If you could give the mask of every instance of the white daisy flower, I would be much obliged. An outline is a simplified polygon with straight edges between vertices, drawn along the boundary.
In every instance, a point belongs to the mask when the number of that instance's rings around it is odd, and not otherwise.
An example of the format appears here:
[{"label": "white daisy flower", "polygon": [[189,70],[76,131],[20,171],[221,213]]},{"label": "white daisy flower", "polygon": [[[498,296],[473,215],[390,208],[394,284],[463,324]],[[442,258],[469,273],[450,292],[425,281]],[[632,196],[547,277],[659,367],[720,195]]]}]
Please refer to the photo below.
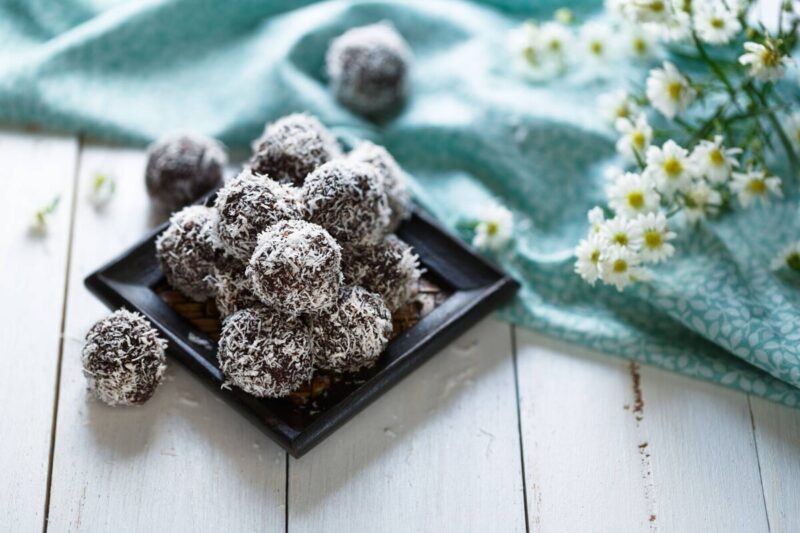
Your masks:
[{"label": "white daisy flower", "polygon": [[588,211],[587,218],[591,227],[591,232],[599,234],[603,225],[605,221],[605,217],[604,212],[602,208],[597,206]]},{"label": "white daisy flower", "polygon": [[671,18],[664,24],[656,28],[660,30],[661,36],[664,40],[671,42],[679,42],[688,39],[691,35],[691,31],[692,27],[690,14],[683,10],[676,10]]},{"label": "white daisy flower", "polygon": [[747,207],[757,199],[764,205],[768,204],[770,195],[780,198],[782,197],[781,184],[780,178],[772,176],[768,176],[766,171],[757,171],[752,169],[745,172],[734,172],[732,181],[730,186],[732,191],[737,194],[739,202],[743,207]]},{"label": "white daisy flower", "polygon": [[625,51],[629,56],[639,60],[646,60],[655,56],[658,48],[655,37],[653,32],[647,30],[639,25],[632,25],[625,29],[623,35],[623,42],[625,46]]},{"label": "white daisy flower", "polygon": [[630,95],[624,90],[617,90],[602,94],[598,97],[598,105],[602,114],[610,124],[615,124],[618,119],[628,119],[632,120],[641,113],[638,105]]},{"label": "white daisy flower", "polygon": [[650,213],[657,210],[660,202],[660,197],[654,188],[652,182],[635,173],[626,173],[618,176],[614,182],[608,187],[607,194],[609,198],[609,204],[616,214],[632,218],[640,214]]},{"label": "white daisy flower", "polygon": [[632,250],[637,250],[641,243],[641,235],[638,234],[636,227],[631,219],[620,216],[617,216],[604,222],[600,230],[600,236],[608,247],[617,247],[628,248]]},{"label": "white daisy flower", "polygon": [[613,35],[610,27],[605,23],[594,21],[589,21],[580,28],[580,39],[586,55],[590,60],[597,62],[603,62],[608,60],[611,54],[611,48],[613,41]]},{"label": "white daisy flower", "polygon": [[750,67],[748,74],[752,77],[764,81],[775,81],[784,76],[787,60],[776,47],[772,41],[768,40],[763,44],[750,41],[744,43],[744,48],[746,53],[739,57],[739,63]]},{"label": "white daisy flower", "polygon": [[691,87],[687,78],[683,76],[671,62],[664,62],[662,69],[652,69],[646,82],[646,94],[652,105],[665,116],[670,119],[683,112],[695,98],[697,92]]},{"label": "white daisy flower", "polygon": [[668,242],[675,238],[676,234],[669,229],[666,217],[663,213],[648,213],[637,217],[634,221],[636,227],[641,236],[641,243],[640,254],[643,261],[657,263],[666,260],[674,254],[675,250],[674,246]]},{"label": "white daisy flower", "polygon": [[484,209],[479,222],[475,229],[475,234],[472,242],[473,246],[481,250],[500,250],[511,238],[513,227],[513,216],[511,212],[503,206],[494,204],[489,206]]},{"label": "white daisy flower", "polygon": [[590,233],[587,238],[582,240],[575,249],[576,261],[574,267],[575,272],[581,276],[586,282],[593,286],[600,277],[600,261],[605,247],[604,242],[598,234],[594,233]]},{"label": "white daisy flower", "polygon": [[684,193],[684,204],[683,211],[685,219],[688,223],[693,224],[705,219],[709,215],[713,216],[717,214],[722,204],[722,197],[720,193],[712,188],[703,180],[698,180]]},{"label": "white daisy flower", "polygon": [[563,24],[556,22],[547,22],[541,26],[539,33],[539,40],[543,54],[549,58],[562,63],[574,39],[571,31]]},{"label": "white daisy flower", "polygon": [[739,164],[737,157],[742,152],[742,148],[726,148],[723,144],[723,137],[720,135],[716,135],[713,141],[703,140],[693,150],[690,158],[696,173],[703,176],[713,183],[721,184],[728,180],[733,169],[738,168]]},{"label": "white daisy flower", "polygon": [[698,3],[694,15],[694,27],[700,39],[710,44],[725,44],[729,42],[741,31],[742,27],[735,11],[731,10],[724,2],[718,0]]},{"label": "white daisy flower", "polygon": [[654,182],[659,192],[670,196],[676,192],[686,190],[691,184],[693,174],[692,165],[687,151],[672,140],[668,140],[661,149],[652,145],[647,151],[646,164],[644,175]]},{"label": "white daisy flower", "polygon": [[622,9],[629,19],[635,22],[644,23],[653,23],[666,24],[673,15],[672,8],[668,0],[626,0]]},{"label": "white daisy flower", "polygon": [[633,250],[623,247],[614,246],[605,250],[602,257],[600,266],[601,276],[605,283],[615,285],[620,292],[628,285],[634,281],[646,278],[646,272],[640,267],[641,261],[639,254]]},{"label": "white daisy flower", "polygon": [[509,43],[512,53],[518,55],[528,67],[535,67],[539,66],[542,60],[542,55],[539,46],[540,27],[532,21],[528,21],[510,33]]},{"label": "white daisy flower", "polygon": [[798,241],[788,245],[779,252],[771,262],[771,270],[776,271],[786,268],[797,271],[800,271],[800,241]]},{"label": "white daisy flower", "polygon": [[616,123],[616,129],[621,135],[616,144],[616,148],[619,153],[628,160],[632,162],[637,162],[637,160],[643,160],[652,140],[653,132],[644,114],[640,114],[634,121],[623,119],[619,119]]}]

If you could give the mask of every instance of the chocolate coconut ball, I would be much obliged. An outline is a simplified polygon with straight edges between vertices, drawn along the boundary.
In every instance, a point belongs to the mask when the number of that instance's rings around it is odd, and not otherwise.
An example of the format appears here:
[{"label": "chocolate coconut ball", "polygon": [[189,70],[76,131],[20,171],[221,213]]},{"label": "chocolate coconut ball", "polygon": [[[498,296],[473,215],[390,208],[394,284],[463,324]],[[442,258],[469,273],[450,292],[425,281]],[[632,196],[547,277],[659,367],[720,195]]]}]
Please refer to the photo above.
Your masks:
[{"label": "chocolate coconut ball", "polygon": [[253,172],[264,175],[282,183],[301,187],[306,176],[320,165],[341,155],[341,149],[333,136],[316,117],[309,114],[300,113],[286,116],[273,123],[267,125],[262,136],[253,143],[254,154],[250,162]]},{"label": "chocolate coconut ball", "polygon": [[377,242],[386,234],[391,214],[381,178],[376,168],[368,164],[341,158],[324,164],[308,176],[302,192],[302,199],[305,211],[306,219],[325,228],[330,234],[342,243],[366,243]]},{"label": "chocolate coconut ball", "polygon": [[416,296],[421,272],[418,257],[410,246],[391,233],[378,245],[350,247],[346,251],[343,265],[344,281],[349,284],[360,285],[382,296],[388,308],[394,312]]},{"label": "chocolate coconut ball", "polygon": [[371,115],[389,111],[398,106],[406,97],[412,53],[407,43],[390,22],[384,22],[351,29],[331,42],[326,57],[326,66],[331,88],[338,100],[352,110],[365,115]]},{"label": "chocolate coconut ball", "polygon": [[354,372],[373,365],[384,349],[392,332],[392,321],[390,313],[380,296],[361,287],[356,286],[343,288],[339,300],[329,311],[314,318],[312,322],[312,351],[315,363],[320,368],[341,372]]},{"label": "chocolate coconut ball", "polygon": [[281,315],[262,307],[253,309],[244,309],[236,312],[225,321],[218,348],[218,358],[221,370],[226,378],[225,385],[232,384],[248,393],[258,397],[284,397],[311,379],[313,368],[313,359],[309,350],[311,343],[310,330],[303,320],[295,317]]},{"label": "chocolate coconut ball", "polygon": [[403,220],[409,217],[411,208],[410,199],[410,193],[403,173],[396,161],[385,148],[368,141],[361,141],[348,155],[349,159],[370,164],[377,169],[385,190],[391,214],[388,231],[394,231]]},{"label": "chocolate coconut ball", "polygon": [[166,343],[150,323],[140,314],[121,309],[95,324],[87,334],[82,354],[83,371],[90,390],[98,399],[109,405],[136,405],[143,404],[151,397],[162,380],[165,369],[165,353]]},{"label": "chocolate coconut ball", "polygon": [[247,264],[232,259],[217,263],[210,278],[215,290],[215,303],[220,316],[224,320],[237,311],[262,305],[260,301],[253,293],[249,278],[245,274]]},{"label": "chocolate coconut ball", "polygon": [[217,233],[224,249],[230,255],[244,261],[248,261],[257,244],[258,235],[269,226],[281,220],[301,218],[301,208],[292,190],[264,176],[256,175],[246,169],[219,191],[214,205],[219,213]]},{"label": "chocolate coconut ball", "polygon": [[218,215],[215,209],[203,206],[189,206],[172,215],[169,226],[156,240],[156,251],[162,271],[171,286],[193,300],[201,302],[214,295],[214,288],[208,277],[212,273],[220,251],[220,244],[216,232]]},{"label": "chocolate coconut ball", "polygon": [[148,193],[156,206],[164,210],[173,211],[190,204],[205,194],[213,190],[222,184],[224,167],[227,162],[227,157],[223,146],[215,140],[204,136],[193,134],[174,134],[165,137],[150,145],[148,149],[148,159],[145,174],[145,180]]},{"label": "chocolate coconut ball", "polygon": [[268,228],[259,236],[258,245],[249,262],[246,271],[255,295],[268,307],[282,310],[287,314],[316,313],[335,303],[340,289],[342,276],[341,265],[341,247],[326,230],[317,225],[299,220],[279,222]]}]

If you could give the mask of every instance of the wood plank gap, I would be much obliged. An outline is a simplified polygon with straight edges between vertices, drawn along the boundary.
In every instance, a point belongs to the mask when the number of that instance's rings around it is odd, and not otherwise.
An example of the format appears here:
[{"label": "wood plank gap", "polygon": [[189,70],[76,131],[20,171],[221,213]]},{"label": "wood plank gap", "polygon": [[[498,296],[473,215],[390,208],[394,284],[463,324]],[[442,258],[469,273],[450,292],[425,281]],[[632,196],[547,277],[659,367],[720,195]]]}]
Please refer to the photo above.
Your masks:
[{"label": "wood plank gap", "polygon": [[50,439],[50,445],[48,457],[48,468],[47,472],[42,533],[47,533],[48,529],[49,512],[56,436],[62,364],[63,357],[67,304],[69,292],[73,240],[76,217],[81,159],[84,144],[82,137],[77,135],[77,150],[72,178],[72,194],[69,218],[69,226],[67,242],[66,266],[65,270],[63,298],[61,314],[59,345],[57,359]]},{"label": "wood plank gap", "polygon": [[525,519],[525,529],[526,533],[530,533],[530,528],[528,512],[528,506],[524,452],[524,444],[522,431],[519,378],[517,360],[516,325],[510,324],[510,328],[512,355],[512,363],[514,375],[514,381],[516,402],[517,420],[517,428],[519,440],[519,447],[523,496],[523,507]]},{"label": "wood plank gap", "polygon": [[767,504],[761,464],[761,458],[758,446],[758,440],[756,436],[756,430],[755,421],[753,413],[751,396],[749,393],[746,395],[751,424],[753,442],[755,450],[758,474],[761,488],[763,505],[767,524],[768,532],[771,533],[772,529]]}]

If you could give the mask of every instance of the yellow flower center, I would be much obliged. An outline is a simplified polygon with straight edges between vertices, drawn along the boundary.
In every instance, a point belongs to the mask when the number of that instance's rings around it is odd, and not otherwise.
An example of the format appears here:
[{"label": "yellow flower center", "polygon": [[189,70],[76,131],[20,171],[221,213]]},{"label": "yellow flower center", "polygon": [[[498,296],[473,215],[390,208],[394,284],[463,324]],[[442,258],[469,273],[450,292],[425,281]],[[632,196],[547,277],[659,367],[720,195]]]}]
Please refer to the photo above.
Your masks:
[{"label": "yellow flower center", "polygon": [[535,48],[531,46],[526,46],[523,50],[523,55],[525,59],[530,65],[534,65],[538,64],[538,59]]},{"label": "yellow flower center", "polygon": [[644,149],[646,142],[646,137],[643,132],[636,130],[631,135],[631,141],[634,146],[639,149]]},{"label": "yellow flower center", "polygon": [[554,52],[558,52],[562,49],[562,44],[560,40],[556,39],[551,39],[548,44],[549,49]]},{"label": "yellow flower center", "polygon": [[486,229],[487,233],[489,236],[493,236],[497,234],[499,230],[499,226],[497,222],[491,221],[490,221],[486,223]]},{"label": "yellow flower center", "polygon": [[655,1],[650,3],[650,10],[656,13],[660,13],[664,11],[665,7],[665,6],[664,2],[660,1]]},{"label": "yellow flower center", "polygon": [[594,250],[591,255],[590,259],[592,263],[596,263],[599,261],[601,253],[600,250]]},{"label": "yellow flower center", "polygon": [[716,17],[712,17],[709,22],[712,27],[716,29],[722,29],[725,27],[725,23],[723,19]]},{"label": "yellow flower center", "polygon": [[670,98],[674,100],[680,99],[684,89],[684,87],[682,83],[678,81],[670,81],[667,86],[667,92]]},{"label": "yellow flower center", "polygon": [[677,158],[671,158],[664,161],[663,166],[663,170],[669,177],[673,178],[678,176],[683,172],[683,167],[681,163]]},{"label": "yellow flower center", "polygon": [[601,55],[603,52],[603,45],[601,42],[597,41],[592,41],[590,44],[590,51],[595,55]]},{"label": "yellow flower center", "polygon": [[765,181],[761,179],[752,179],[748,184],[748,189],[752,192],[756,194],[763,195],[767,191],[767,187]]},{"label": "yellow flower center", "polygon": [[633,48],[636,54],[640,55],[644,55],[647,51],[647,44],[645,40],[640,37],[636,37],[633,41]]},{"label": "yellow flower center", "polygon": [[612,243],[618,244],[622,246],[627,246],[629,242],[629,239],[627,234],[623,232],[622,232],[615,234],[612,239]]},{"label": "yellow flower center", "polygon": [[645,244],[648,248],[655,249],[660,248],[662,244],[662,237],[660,232],[656,230],[648,230],[644,232],[644,240]]},{"label": "yellow flower center", "polygon": [[623,259],[618,259],[614,261],[612,268],[614,272],[619,274],[624,273],[628,270],[628,262]]},{"label": "yellow flower center", "polygon": [[777,50],[771,47],[766,47],[761,53],[761,59],[765,66],[771,68],[775,68],[779,66],[781,57]]},{"label": "yellow flower center", "polygon": [[633,191],[628,194],[627,199],[629,205],[633,208],[638,210],[644,207],[645,200],[644,195],[641,191]]},{"label": "yellow flower center", "polygon": [[712,164],[716,166],[723,166],[725,162],[725,158],[723,154],[720,149],[713,149],[709,154],[709,158]]}]

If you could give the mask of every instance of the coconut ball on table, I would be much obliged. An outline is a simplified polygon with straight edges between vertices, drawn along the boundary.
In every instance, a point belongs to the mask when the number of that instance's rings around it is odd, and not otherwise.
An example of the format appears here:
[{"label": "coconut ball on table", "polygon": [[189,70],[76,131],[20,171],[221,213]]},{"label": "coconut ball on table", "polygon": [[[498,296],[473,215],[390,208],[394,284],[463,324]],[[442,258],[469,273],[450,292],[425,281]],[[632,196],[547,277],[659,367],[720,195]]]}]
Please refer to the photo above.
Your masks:
[{"label": "coconut ball on table", "polygon": [[220,368],[226,379],[226,385],[231,384],[257,397],[284,397],[311,379],[313,371],[313,360],[310,350],[311,337],[309,327],[302,318],[281,314],[263,307],[238,310],[225,321],[218,346],[218,357]]},{"label": "coconut ball on table", "polygon": [[387,233],[391,214],[382,181],[376,168],[372,165],[346,159],[340,159],[325,163],[308,176],[302,191],[302,201],[306,219],[325,228],[331,235],[342,243],[376,243]]},{"label": "coconut ball on table", "polygon": [[372,366],[384,350],[392,332],[392,319],[389,311],[380,296],[358,286],[343,288],[337,303],[330,310],[312,319],[312,349],[316,366],[323,369],[341,372],[355,372],[363,368]]},{"label": "coconut ball on table", "polygon": [[401,169],[394,158],[383,146],[377,145],[369,141],[360,141],[348,155],[348,159],[373,165],[377,170],[383,184],[391,213],[388,231],[395,231],[402,221],[410,216],[411,210],[410,194],[406,180]]},{"label": "coconut ball on table", "polygon": [[421,270],[418,257],[411,247],[393,234],[389,234],[380,243],[373,245],[349,246],[344,253],[343,270],[345,283],[360,285],[380,295],[384,300],[390,311],[395,312],[417,295]]},{"label": "coconut ball on table", "polygon": [[249,262],[246,271],[255,295],[266,305],[289,314],[318,313],[337,301],[342,281],[341,260],[341,247],[329,233],[318,225],[300,220],[280,221],[269,227],[259,236],[258,245]]},{"label": "coconut ball on table", "polygon": [[385,21],[378,23],[351,29],[332,41],[326,55],[326,68],[331,88],[338,100],[352,110],[365,115],[372,115],[390,111],[399,106],[406,97],[412,53],[407,43],[390,22]]},{"label": "coconut ball on table", "polygon": [[342,155],[341,149],[333,136],[316,117],[306,113],[290,114],[267,125],[262,136],[253,143],[254,154],[251,159],[250,165],[254,173],[260,174],[285,184],[301,186],[306,176],[316,168],[324,163]]},{"label": "coconut ball on table", "polygon": [[248,261],[256,247],[258,235],[268,227],[278,221],[301,218],[301,210],[295,194],[290,188],[263,176],[254,174],[246,169],[220,190],[215,201],[215,206],[219,214],[217,233],[223,247],[228,254],[242,261]]},{"label": "coconut ball on table", "polygon": [[179,133],[166,136],[148,147],[148,157],[145,175],[146,188],[154,204],[162,210],[174,211],[190,204],[205,194],[211,192],[222,184],[227,155],[223,146],[215,140],[204,136],[187,133]]},{"label": "coconut ball on table", "polygon": [[95,324],[87,334],[82,354],[83,372],[87,379],[90,391],[99,399],[108,405],[136,405],[145,403],[153,394],[162,380],[165,369],[165,355],[166,343],[151,324],[140,314],[121,309]]},{"label": "coconut ball on table", "polygon": [[208,281],[214,286],[215,304],[222,320],[239,310],[258,306],[262,303],[253,293],[250,281],[246,275],[246,263],[225,255],[215,265]]}]

